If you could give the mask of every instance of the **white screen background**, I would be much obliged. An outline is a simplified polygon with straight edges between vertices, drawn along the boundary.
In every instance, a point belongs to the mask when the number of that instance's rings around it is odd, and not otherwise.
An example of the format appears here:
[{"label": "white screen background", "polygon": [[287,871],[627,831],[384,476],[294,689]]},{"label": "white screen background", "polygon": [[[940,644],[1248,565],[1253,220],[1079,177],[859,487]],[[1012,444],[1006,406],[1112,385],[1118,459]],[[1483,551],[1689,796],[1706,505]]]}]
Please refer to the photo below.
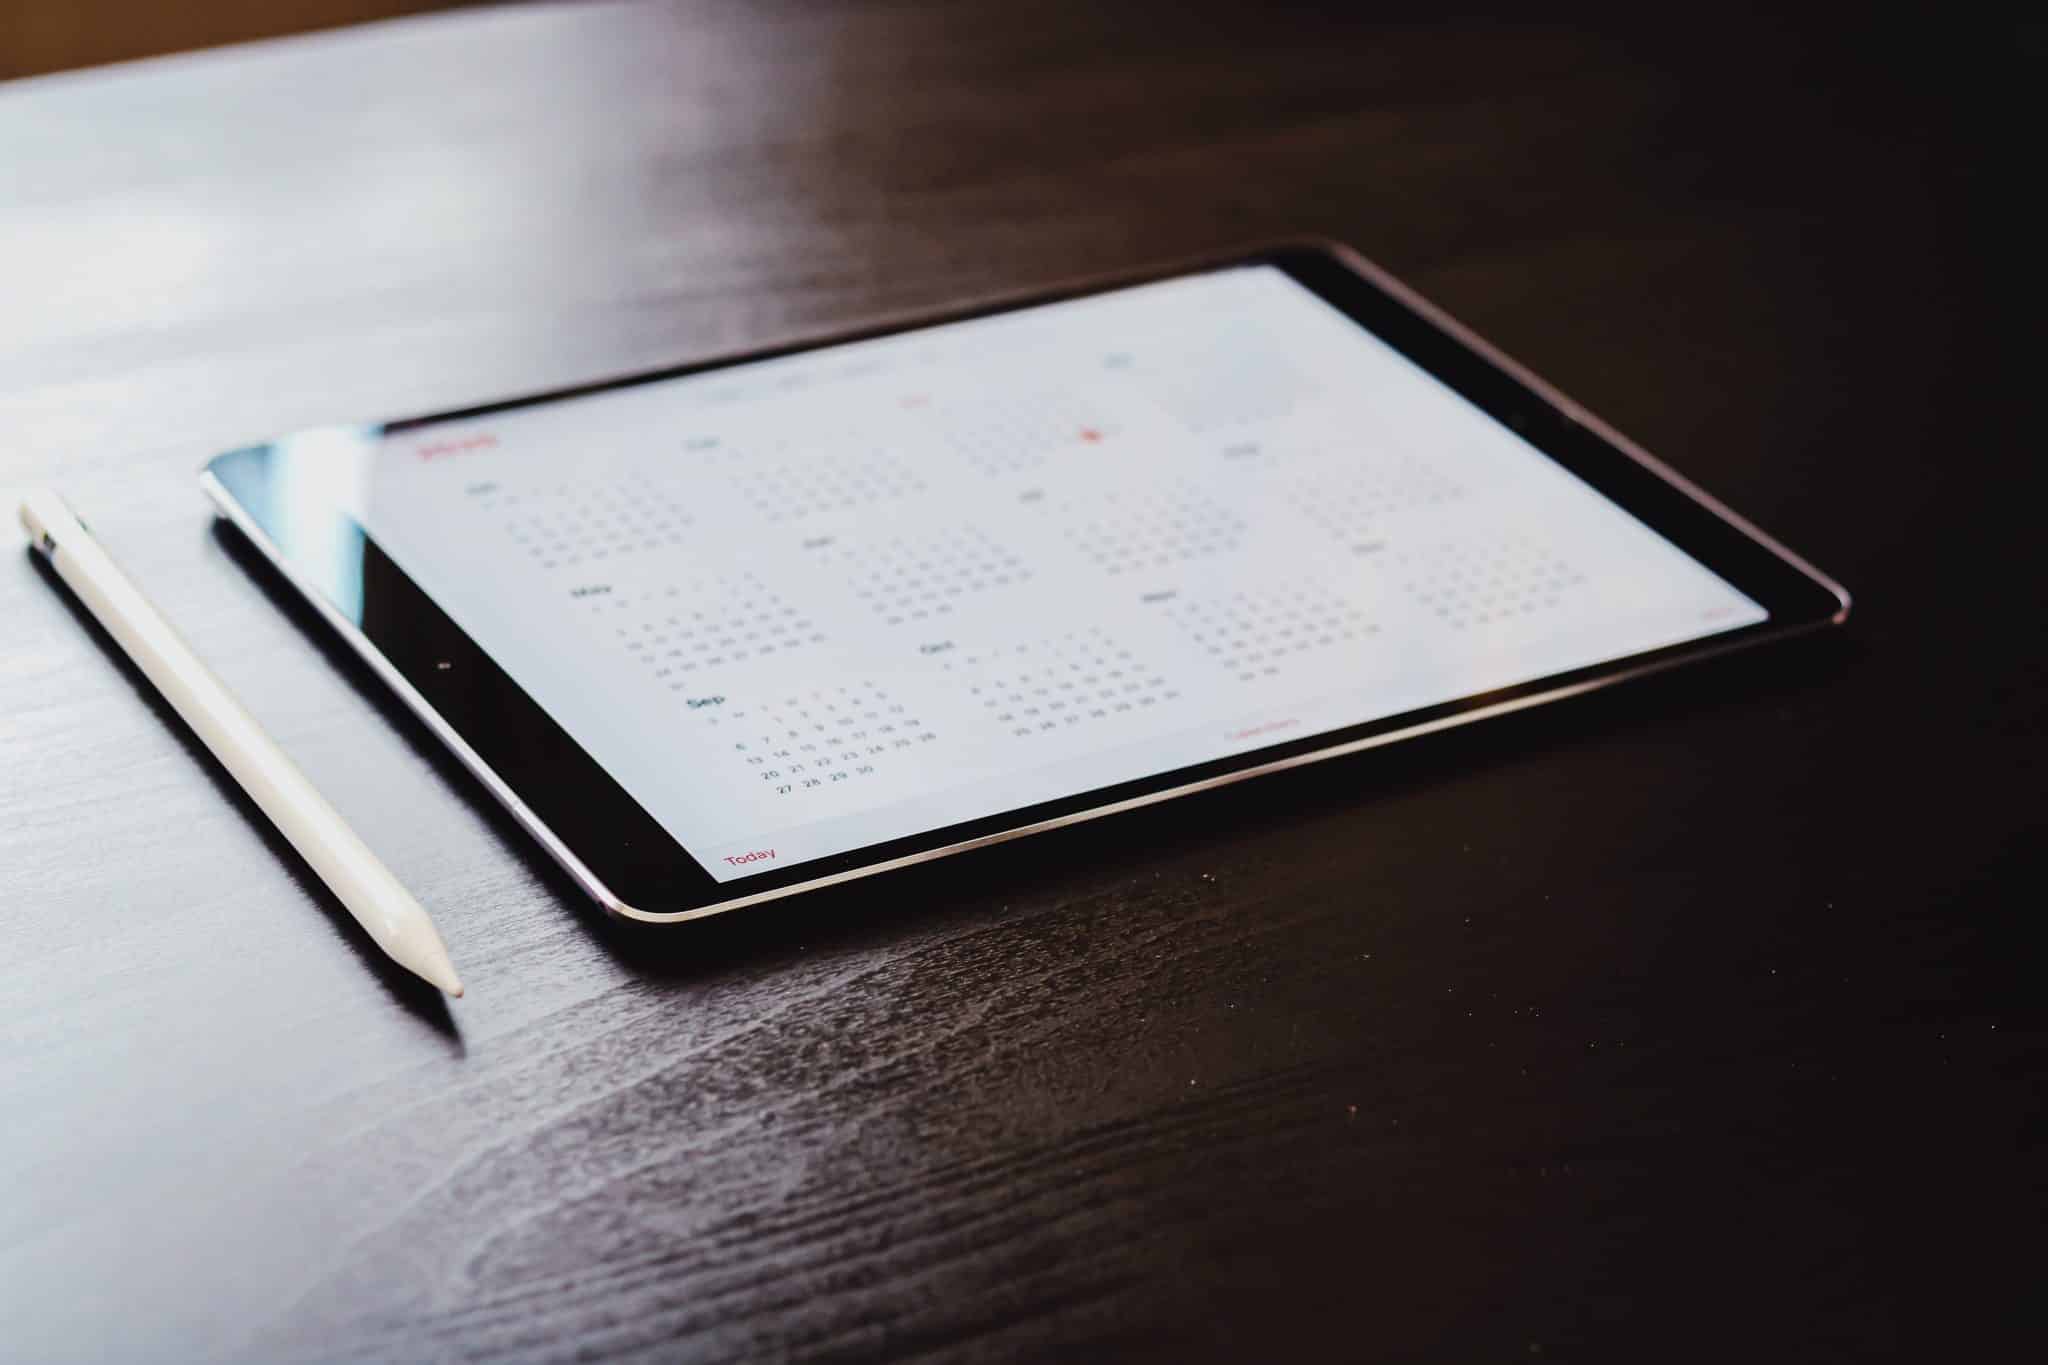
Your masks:
[{"label": "white screen background", "polygon": [[361,519],[382,547],[716,877],[726,881],[1694,639],[1766,619],[1761,607],[1275,268],[1255,265],[402,433],[381,446]]}]

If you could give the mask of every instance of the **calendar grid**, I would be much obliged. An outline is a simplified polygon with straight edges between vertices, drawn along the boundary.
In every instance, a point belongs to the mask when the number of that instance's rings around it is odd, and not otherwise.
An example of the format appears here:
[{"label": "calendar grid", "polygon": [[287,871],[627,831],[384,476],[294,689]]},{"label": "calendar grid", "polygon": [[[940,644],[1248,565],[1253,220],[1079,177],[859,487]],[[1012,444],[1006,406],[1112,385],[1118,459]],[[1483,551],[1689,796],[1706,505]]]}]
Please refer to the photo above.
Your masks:
[{"label": "calendar grid", "polygon": [[[1248,735],[1303,735],[1379,705],[1380,694],[1464,696],[1548,649],[1671,638],[1673,620],[1739,625],[1746,604],[1619,512],[1363,337],[1270,277],[1190,290],[1096,309],[1089,325],[1066,330],[1056,306],[1035,336],[1017,318],[813,363],[799,357],[678,384],[693,397],[665,416],[651,389],[584,400],[577,423],[550,412],[547,439],[522,440],[514,420],[455,458],[405,467],[415,497],[380,507],[381,524],[412,514],[411,559],[439,566],[481,631],[523,652],[522,679],[645,801],[721,852],[712,871],[735,877],[829,838],[900,838],[904,810],[965,821],[944,792],[1023,805],[1239,752]],[[487,583],[472,568],[478,544],[500,548]],[[616,427],[589,418],[618,402]]]}]

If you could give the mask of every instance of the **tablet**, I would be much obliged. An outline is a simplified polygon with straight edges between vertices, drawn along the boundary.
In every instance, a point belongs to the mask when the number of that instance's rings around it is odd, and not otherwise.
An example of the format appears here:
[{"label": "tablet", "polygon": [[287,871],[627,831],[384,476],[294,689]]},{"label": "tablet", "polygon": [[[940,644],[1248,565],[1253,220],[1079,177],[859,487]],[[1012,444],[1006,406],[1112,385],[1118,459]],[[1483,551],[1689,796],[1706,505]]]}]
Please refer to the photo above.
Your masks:
[{"label": "tablet", "polygon": [[1843,621],[1849,598],[1834,583],[1355,254],[1321,244],[1282,246],[432,417],[304,432],[214,458],[201,476],[216,504],[593,897],[620,917],[673,922],[746,906],[1498,714],[1713,653]]}]

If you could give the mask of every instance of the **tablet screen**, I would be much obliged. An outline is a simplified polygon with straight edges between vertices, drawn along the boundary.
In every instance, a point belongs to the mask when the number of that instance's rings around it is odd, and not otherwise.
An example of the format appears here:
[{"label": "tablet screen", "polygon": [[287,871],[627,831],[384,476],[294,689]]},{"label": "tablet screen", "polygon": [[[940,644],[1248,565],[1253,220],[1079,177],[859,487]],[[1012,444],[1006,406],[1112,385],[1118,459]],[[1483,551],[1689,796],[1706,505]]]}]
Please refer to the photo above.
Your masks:
[{"label": "tablet screen", "polygon": [[1253,264],[397,432],[371,454],[375,476],[336,491],[384,551],[721,882],[1325,733],[1757,623],[1765,609],[1282,271]]}]

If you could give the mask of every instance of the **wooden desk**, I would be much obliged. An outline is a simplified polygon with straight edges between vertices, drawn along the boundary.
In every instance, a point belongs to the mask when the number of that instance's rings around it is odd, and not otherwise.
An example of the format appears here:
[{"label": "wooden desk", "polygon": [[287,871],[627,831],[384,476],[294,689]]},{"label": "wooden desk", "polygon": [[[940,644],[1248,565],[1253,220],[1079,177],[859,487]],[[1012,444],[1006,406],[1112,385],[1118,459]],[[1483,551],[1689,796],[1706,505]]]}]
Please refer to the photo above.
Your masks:
[{"label": "wooden desk", "polygon": [[[1958,1360],[2012,1347],[2017,1299],[2039,1270],[2041,686],[2038,513],[2013,476],[2039,443],[2003,398],[2004,354],[2033,333],[2005,304],[1999,178],[2022,167],[2019,35],[1798,32],[1732,17],[1688,35],[1269,19],[1196,8],[706,5],[484,11],[0,87],[0,484],[57,483],[438,918],[473,990],[451,1009],[392,972],[26,554],[0,559],[0,1352],[13,1358],[1115,1356],[1504,1360],[1866,1357],[1937,1340]],[[689,930],[636,936],[598,924],[477,788],[212,526],[192,474],[213,450],[311,423],[427,410],[1303,229],[1352,240],[1848,582],[1860,607],[1840,636]]]}]

